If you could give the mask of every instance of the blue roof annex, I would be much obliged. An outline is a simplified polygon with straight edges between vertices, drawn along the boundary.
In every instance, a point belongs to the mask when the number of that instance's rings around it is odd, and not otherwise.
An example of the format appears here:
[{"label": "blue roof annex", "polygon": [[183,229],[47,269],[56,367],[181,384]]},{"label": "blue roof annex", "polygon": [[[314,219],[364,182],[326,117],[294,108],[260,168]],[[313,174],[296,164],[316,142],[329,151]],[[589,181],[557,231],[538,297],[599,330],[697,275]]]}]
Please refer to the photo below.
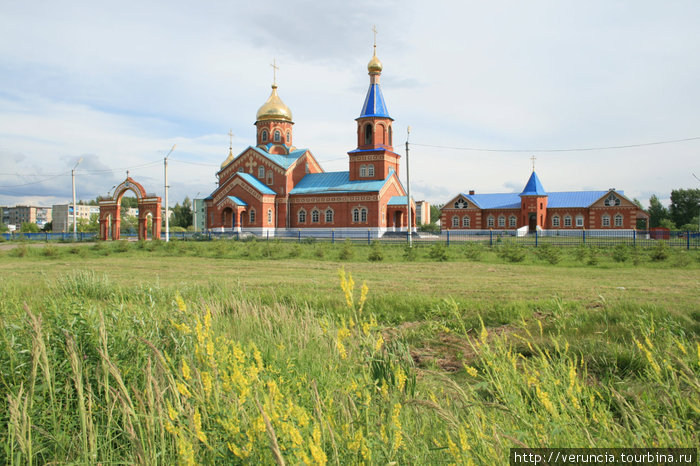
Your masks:
[{"label": "blue roof annex", "polygon": [[[273,154],[269,152],[258,147],[249,146],[254,150],[274,163],[282,167],[286,170],[288,168],[300,157],[307,152],[307,149],[298,149],[291,152],[287,155],[279,154]],[[266,147],[268,149],[274,144],[267,144]]]},{"label": "blue roof annex", "polygon": [[348,192],[379,192],[395,171],[391,170],[388,176],[385,180],[349,181],[349,172],[332,172],[309,174],[305,175],[293,189],[289,193],[290,195],[299,194],[347,193]]},{"label": "blue roof annex", "polygon": [[248,204],[239,198],[235,196],[228,196],[226,197],[237,205],[242,206],[247,206]]},{"label": "blue roof annex", "polygon": [[[551,192],[547,193],[548,197],[547,208],[587,208],[610,191],[578,191],[576,192]],[[477,207],[485,210],[502,209],[519,209],[521,205],[520,195],[516,193],[476,194],[470,195],[462,193],[463,197],[477,205]],[[624,195],[624,191],[616,191],[619,195]]]}]

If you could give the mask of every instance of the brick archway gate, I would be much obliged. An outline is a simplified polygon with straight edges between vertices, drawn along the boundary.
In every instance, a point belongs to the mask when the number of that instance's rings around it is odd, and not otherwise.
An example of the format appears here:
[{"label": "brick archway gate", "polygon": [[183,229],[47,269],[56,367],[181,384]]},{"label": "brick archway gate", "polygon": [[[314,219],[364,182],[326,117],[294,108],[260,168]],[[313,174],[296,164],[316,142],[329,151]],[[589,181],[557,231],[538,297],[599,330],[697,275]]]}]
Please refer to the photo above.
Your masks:
[{"label": "brick archway gate", "polygon": [[161,231],[161,198],[152,194],[147,193],[141,184],[127,176],[127,178],[120,185],[115,188],[112,198],[99,201],[100,212],[99,216],[100,230],[100,239],[107,240],[111,229],[111,239],[116,240],[120,239],[120,225],[121,221],[120,214],[121,200],[124,194],[128,189],[136,195],[139,213],[138,222],[138,236],[139,240],[143,240],[148,239],[148,217],[151,216],[152,220],[152,238],[159,239]]}]

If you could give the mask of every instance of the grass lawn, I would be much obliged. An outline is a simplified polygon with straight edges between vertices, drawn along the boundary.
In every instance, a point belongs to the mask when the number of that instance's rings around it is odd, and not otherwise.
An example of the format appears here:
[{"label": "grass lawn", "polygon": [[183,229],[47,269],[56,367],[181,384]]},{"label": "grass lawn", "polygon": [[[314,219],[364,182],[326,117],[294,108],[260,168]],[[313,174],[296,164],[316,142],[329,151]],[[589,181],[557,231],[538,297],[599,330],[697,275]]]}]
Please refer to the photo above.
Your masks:
[{"label": "grass lawn", "polygon": [[[209,243],[120,243],[61,247],[24,247],[0,252],[0,323],[3,327],[0,355],[0,385],[8,395],[0,401],[0,422],[10,427],[0,438],[5,447],[0,456],[7,463],[59,461],[201,462],[340,462],[502,463],[512,446],[697,446],[700,387],[700,264],[698,251],[575,249],[556,252],[523,248],[467,246],[418,248],[408,260],[403,246],[218,241]],[[358,283],[341,291],[339,275],[341,268]]]}]

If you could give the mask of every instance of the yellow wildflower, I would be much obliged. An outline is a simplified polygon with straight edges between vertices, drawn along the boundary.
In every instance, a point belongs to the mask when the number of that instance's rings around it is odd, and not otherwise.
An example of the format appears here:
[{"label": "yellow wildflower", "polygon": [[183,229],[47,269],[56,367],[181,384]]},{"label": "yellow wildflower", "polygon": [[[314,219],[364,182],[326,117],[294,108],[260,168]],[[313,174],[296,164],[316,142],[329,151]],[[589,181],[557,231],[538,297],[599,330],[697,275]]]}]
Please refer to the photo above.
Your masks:
[{"label": "yellow wildflower", "polygon": [[195,430],[196,435],[199,440],[204,443],[207,443],[207,439],[206,435],[202,430],[201,419],[201,415],[198,409],[196,407],[194,412],[193,419]]},{"label": "yellow wildflower", "polygon": [[175,421],[176,420],[178,416],[178,412],[173,408],[169,401],[168,400],[167,405],[169,418],[173,421]]},{"label": "yellow wildflower", "polygon": [[194,459],[194,453],[192,444],[181,436],[179,436],[177,440],[177,447],[179,456],[182,463],[188,465],[195,465],[196,463]]},{"label": "yellow wildflower", "polygon": [[471,366],[465,364],[464,366],[466,371],[469,375],[473,377],[477,377],[478,373],[477,369]]},{"label": "yellow wildflower", "polygon": [[190,381],[191,377],[190,369],[186,361],[183,358],[182,363],[182,373],[185,380]]},{"label": "yellow wildflower", "polygon": [[401,447],[403,443],[402,432],[402,428],[399,417],[401,410],[401,404],[397,402],[394,406],[392,414],[392,423],[394,430],[394,437],[392,445],[392,450],[397,451]]},{"label": "yellow wildflower", "polygon": [[401,392],[403,392],[407,378],[407,377],[400,365],[399,367],[398,365],[395,376],[398,390]]},{"label": "yellow wildflower", "polygon": [[367,298],[368,292],[369,290],[367,284],[363,281],[362,287],[361,290],[360,302],[359,303],[358,312],[361,314],[365,303]]},{"label": "yellow wildflower", "polygon": [[382,335],[380,334],[376,342],[375,343],[374,350],[375,352],[379,352],[382,349],[384,342]]},{"label": "yellow wildflower", "polygon": [[186,304],[178,293],[175,298],[177,305],[178,309],[182,312],[185,312],[186,310]]},{"label": "yellow wildflower", "polygon": [[185,398],[189,398],[192,396],[186,385],[183,384],[179,382],[177,384],[177,388],[179,392],[181,395],[187,397]]},{"label": "yellow wildflower", "polygon": [[201,375],[201,379],[203,388],[206,395],[208,396],[211,394],[212,388],[212,376],[207,372],[202,372]]},{"label": "yellow wildflower", "polygon": [[183,334],[187,334],[191,333],[191,331],[190,327],[183,323],[178,323],[171,319],[171,323],[175,329],[179,332]]}]

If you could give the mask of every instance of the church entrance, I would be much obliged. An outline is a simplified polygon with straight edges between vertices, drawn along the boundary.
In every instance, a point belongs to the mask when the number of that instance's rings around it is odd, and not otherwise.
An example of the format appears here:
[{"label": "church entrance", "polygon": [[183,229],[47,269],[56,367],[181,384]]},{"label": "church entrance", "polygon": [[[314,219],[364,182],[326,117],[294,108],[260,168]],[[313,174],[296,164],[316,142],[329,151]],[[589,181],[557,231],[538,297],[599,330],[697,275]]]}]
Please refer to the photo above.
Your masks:
[{"label": "church entrance", "polygon": [[159,239],[161,231],[161,198],[152,194],[147,194],[144,187],[129,177],[127,171],[127,179],[115,188],[113,196],[99,200],[100,212],[99,216],[100,228],[100,239],[105,240],[109,239],[118,240],[120,236],[121,216],[121,201],[127,190],[136,194],[138,210],[138,240],[147,240],[149,229],[153,239]]},{"label": "church entrance", "polygon": [[529,216],[529,232],[535,232],[537,228],[537,217],[536,213],[531,213]]}]

